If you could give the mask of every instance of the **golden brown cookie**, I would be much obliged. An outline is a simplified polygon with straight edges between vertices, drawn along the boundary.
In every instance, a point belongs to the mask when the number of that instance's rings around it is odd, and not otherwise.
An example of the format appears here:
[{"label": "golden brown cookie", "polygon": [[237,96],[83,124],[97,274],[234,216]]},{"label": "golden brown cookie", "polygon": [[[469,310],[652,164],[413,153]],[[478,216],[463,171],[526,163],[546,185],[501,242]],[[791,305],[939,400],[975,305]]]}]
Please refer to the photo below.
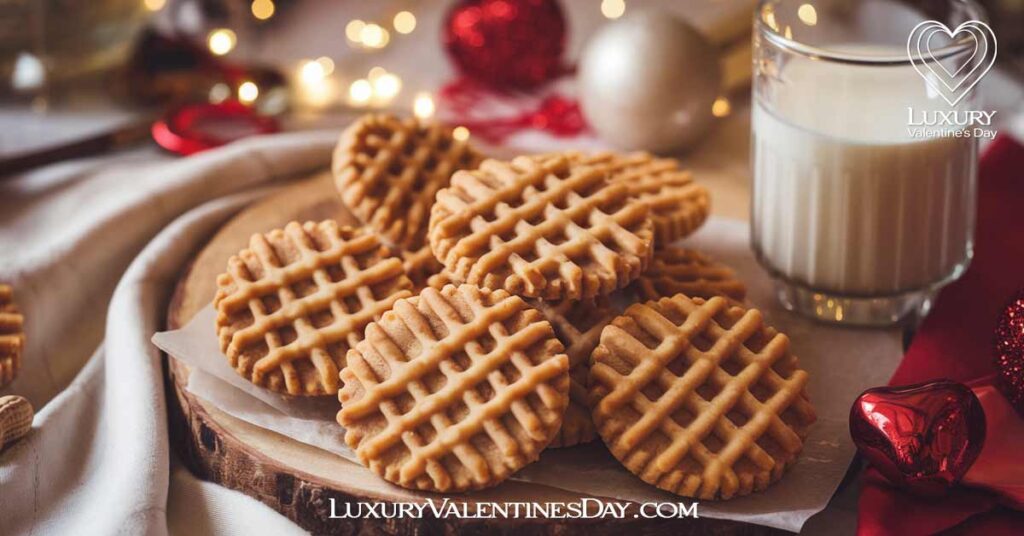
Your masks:
[{"label": "golden brown cookie", "polygon": [[648,269],[631,287],[639,297],[640,301],[656,300],[682,293],[692,298],[698,297],[708,299],[715,296],[723,296],[731,299],[738,303],[744,300],[746,293],[746,288],[733,269],[695,250],[672,246],[656,251]]},{"label": "golden brown cookie", "polygon": [[681,295],[631,306],[602,331],[600,344],[592,355],[590,399],[594,421],[606,446],[623,465],[646,482],[679,495],[709,500],[728,499],[762,490],[782,476],[784,470],[796,460],[816,413],[805,393],[808,377],[790,351],[788,338],[764,324],[760,311],[736,307],[720,296],[706,300]]},{"label": "golden brown cookie", "polygon": [[[632,195],[650,207],[650,214],[654,227],[656,247],[662,248],[693,233],[705,222],[710,212],[710,193],[705,187],[695,182],[691,172],[681,169],[678,161],[670,158],[658,158],[644,152],[626,154],[607,152],[588,154],[572,152],[565,154],[568,158],[591,165],[606,167],[612,181],[625,184]],[[551,158],[551,153],[536,157],[542,159]]]},{"label": "golden brown cookie", "polygon": [[391,115],[369,114],[356,121],[343,133],[335,150],[332,166],[336,185],[344,202],[363,223],[383,236],[390,245],[413,253],[426,245],[427,224],[436,192],[449,184],[450,177],[457,170],[475,168],[481,160],[480,156],[467,142],[453,139],[451,128],[437,123],[424,123],[413,118],[403,119]]},{"label": "golden brown cookie", "polygon": [[24,327],[24,319],[13,299],[13,289],[8,285],[0,283],[0,388],[10,384],[15,378],[21,367],[21,360],[25,342]]},{"label": "golden brown cookie", "polygon": [[366,337],[349,354],[339,397],[343,405],[337,419],[346,429],[345,439],[363,464],[393,484],[412,489],[445,492],[466,491],[494,486],[537,458],[558,431],[568,400],[568,361],[547,320],[520,298],[503,291],[490,291],[467,285],[448,286],[440,291],[427,287],[416,297],[397,300],[393,309],[366,327]]},{"label": "golden brown cookie", "polygon": [[609,182],[604,168],[575,163],[561,156],[544,160],[528,157],[519,157],[509,162],[486,160],[477,170],[457,172],[453,177],[451,186],[439,192],[431,214],[429,237],[433,252],[453,277],[466,283],[492,289],[503,289],[522,296],[552,300],[580,300],[608,294],[635,280],[646,267],[653,249],[653,231],[646,204],[632,202],[625,184]]},{"label": "golden brown cookie", "polygon": [[538,309],[550,322],[558,339],[565,347],[570,366],[570,381],[569,402],[561,428],[549,448],[568,447],[589,442],[597,437],[589,407],[587,390],[590,364],[590,355],[599,342],[601,331],[617,315],[606,297],[596,299],[574,302],[546,302],[531,299],[528,303]]},{"label": "golden brown cookie", "polygon": [[339,372],[345,363],[345,355],[362,337],[363,328],[390,308],[397,299],[410,296],[411,283],[404,273],[401,260],[392,257],[375,234],[340,226],[329,220],[318,223],[290,223],[283,229],[252,237],[248,248],[229,259],[227,273],[220,275],[214,305],[218,312],[216,325],[221,347],[233,368],[256,385],[292,395],[334,395],[339,387]]},{"label": "golden brown cookie", "polygon": [[403,260],[403,266],[407,274],[414,285],[413,292],[417,293],[425,287],[430,286],[429,282],[431,278],[441,273],[443,269],[443,265],[434,257],[429,245],[425,245],[416,251],[401,251],[400,253]]}]

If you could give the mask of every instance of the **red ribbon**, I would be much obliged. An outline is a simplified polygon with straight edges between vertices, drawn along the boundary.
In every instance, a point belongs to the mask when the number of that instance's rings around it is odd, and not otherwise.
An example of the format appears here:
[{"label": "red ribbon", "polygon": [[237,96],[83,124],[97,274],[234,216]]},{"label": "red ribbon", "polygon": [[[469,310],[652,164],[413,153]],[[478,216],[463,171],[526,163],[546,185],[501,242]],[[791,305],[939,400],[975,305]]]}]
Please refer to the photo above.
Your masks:
[{"label": "red ribbon", "polygon": [[169,151],[181,155],[186,156],[216,147],[252,135],[274,133],[281,129],[275,118],[261,115],[252,108],[234,100],[215,104],[195,104],[182,106],[171,111],[163,118],[155,122],[152,127],[152,135],[157,144]]},{"label": "red ribbon", "polygon": [[[546,132],[557,137],[575,137],[588,129],[587,125],[577,101],[554,92],[542,97],[533,94],[493,91],[463,76],[443,86],[438,94],[452,114],[448,121],[466,127],[476,136],[495,144],[501,143],[510,136],[526,129],[533,129]],[[503,109],[510,110],[503,114],[484,116],[487,110]]]}]

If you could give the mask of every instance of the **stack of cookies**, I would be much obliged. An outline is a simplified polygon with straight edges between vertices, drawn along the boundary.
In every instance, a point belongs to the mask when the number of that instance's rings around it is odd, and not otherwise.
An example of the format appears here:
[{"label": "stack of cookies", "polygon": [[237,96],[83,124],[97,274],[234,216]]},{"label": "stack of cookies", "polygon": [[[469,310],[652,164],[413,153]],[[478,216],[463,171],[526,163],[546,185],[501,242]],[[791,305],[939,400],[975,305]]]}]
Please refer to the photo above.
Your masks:
[{"label": "stack of cookies", "polygon": [[805,394],[807,376],[788,349],[788,338],[765,325],[758,311],[743,307],[745,288],[735,272],[700,253],[671,245],[698,229],[709,215],[709,193],[673,160],[645,155],[559,153],[521,156],[505,161],[486,159],[444,126],[372,114],[358,121],[342,135],[332,166],[341,198],[364,225],[356,230],[331,222],[296,224],[253,237],[249,247],[230,259],[215,300],[220,345],[234,369],[257,385],[293,396],[335,395],[342,401],[338,419],[360,461],[389,482],[411,489],[446,492],[475,490],[495,485],[538,458],[545,448],[568,447],[601,439],[622,465],[648,483],[684,496],[723,500],[766,488],[796,459],[815,413]]}]

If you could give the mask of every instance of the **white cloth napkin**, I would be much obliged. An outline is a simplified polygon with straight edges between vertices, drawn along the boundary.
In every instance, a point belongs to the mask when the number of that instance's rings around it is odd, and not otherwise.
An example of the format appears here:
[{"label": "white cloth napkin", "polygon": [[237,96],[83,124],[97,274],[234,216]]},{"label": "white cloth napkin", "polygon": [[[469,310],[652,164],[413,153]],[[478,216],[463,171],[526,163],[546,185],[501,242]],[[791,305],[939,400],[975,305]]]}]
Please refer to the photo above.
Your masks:
[{"label": "white cloth napkin", "polygon": [[[27,345],[22,375],[0,393],[26,395],[38,410],[33,433],[0,455],[0,534],[167,534],[169,512],[202,512],[196,516],[176,516],[172,528],[185,533],[214,533],[249,529],[284,534],[298,531],[297,527],[264,505],[241,494],[199,481],[181,468],[171,473],[162,369],[158,351],[148,340],[162,326],[164,306],[185,262],[229,215],[268,190],[253,188],[272,185],[327,164],[338,133],[331,131],[252,138],[203,155],[158,166],[145,162],[165,160],[151,150],[135,152],[98,172],[96,160],[56,166],[0,183],[0,280],[13,284],[17,299],[26,315]],[[204,522],[199,528],[189,522],[194,519]]]}]

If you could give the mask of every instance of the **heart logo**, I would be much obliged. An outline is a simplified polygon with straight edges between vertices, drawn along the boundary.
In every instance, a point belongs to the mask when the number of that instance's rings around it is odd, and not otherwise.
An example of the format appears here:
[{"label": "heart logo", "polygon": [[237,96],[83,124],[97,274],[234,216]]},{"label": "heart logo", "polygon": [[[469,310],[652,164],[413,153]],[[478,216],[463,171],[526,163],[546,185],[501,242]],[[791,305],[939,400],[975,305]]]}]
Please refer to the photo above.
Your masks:
[{"label": "heart logo", "polygon": [[[968,94],[988,72],[995,62],[997,41],[993,30],[985,23],[973,20],[962,23],[954,30],[936,20],[920,22],[910,33],[907,43],[907,54],[913,66],[932,90],[943,98],[950,106],[954,106]],[[947,36],[952,43],[933,52],[931,39],[943,35]]]}]

